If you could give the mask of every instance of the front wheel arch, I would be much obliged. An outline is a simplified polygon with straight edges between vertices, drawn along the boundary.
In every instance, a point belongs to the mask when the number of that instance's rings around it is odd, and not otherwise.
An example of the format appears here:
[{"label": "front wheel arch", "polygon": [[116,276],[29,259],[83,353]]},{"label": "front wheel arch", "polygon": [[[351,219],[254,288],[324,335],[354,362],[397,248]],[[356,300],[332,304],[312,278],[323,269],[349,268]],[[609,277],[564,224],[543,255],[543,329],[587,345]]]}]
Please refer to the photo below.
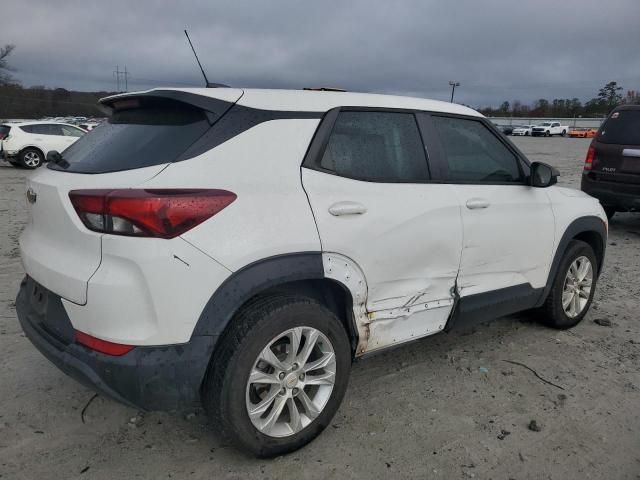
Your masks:
[{"label": "front wheel arch", "polygon": [[580,240],[590,245],[594,251],[596,257],[597,267],[597,276],[599,276],[602,270],[606,249],[607,229],[605,223],[600,217],[594,216],[585,216],[577,219],[569,224],[560,240],[553,257],[546,284],[538,302],[537,307],[542,306],[548,296],[556,276],[559,266],[571,241],[576,240]]}]

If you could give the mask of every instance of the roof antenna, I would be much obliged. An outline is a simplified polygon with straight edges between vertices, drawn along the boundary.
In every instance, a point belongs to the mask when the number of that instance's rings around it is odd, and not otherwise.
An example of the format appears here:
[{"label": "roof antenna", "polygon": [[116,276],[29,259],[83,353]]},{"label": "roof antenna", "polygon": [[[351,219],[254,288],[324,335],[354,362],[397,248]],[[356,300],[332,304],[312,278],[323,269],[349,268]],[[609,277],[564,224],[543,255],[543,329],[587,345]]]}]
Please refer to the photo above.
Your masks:
[{"label": "roof antenna", "polygon": [[223,84],[217,83],[210,83],[201,64],[193,45],[188,34],[187,30],[185,28],[184,32],[191,48],[205,81],[205,85],[207,88],[228,87],[228,86]]}]

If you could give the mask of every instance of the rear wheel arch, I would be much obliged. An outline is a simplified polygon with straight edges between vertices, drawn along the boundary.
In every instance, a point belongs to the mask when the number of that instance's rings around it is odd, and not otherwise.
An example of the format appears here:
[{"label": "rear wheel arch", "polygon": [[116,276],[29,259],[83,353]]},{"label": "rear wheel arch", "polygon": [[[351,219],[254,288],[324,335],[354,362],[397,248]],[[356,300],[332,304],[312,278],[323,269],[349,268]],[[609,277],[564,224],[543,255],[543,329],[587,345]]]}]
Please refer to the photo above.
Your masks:
[{"label": "rear wheel arch", "polygon": [[42,155],[43,158],[45,158],[45,155],[41,148],[31,145],[29,145],[24,147],[20,150],[19,154],[21,154],[26,150],[30,149],[31,150],[35,150]]},{"label": "rear wheel arch", "polygon": [[224,336],[237,313],[257,299],[268,296],[295,295],[312,299],[326,307],[342,321],[349,336],[354,350],[358,340],[358,336],[353,314],[353,301],[351,293],[346,286],[335,280],[325,277],[322,254],[318,252],[305,252],[272,257],[255,262],[235,272],[215,291],[204,308],[194,329],[193,336],[207,335],[218,337],[217,342]]}]

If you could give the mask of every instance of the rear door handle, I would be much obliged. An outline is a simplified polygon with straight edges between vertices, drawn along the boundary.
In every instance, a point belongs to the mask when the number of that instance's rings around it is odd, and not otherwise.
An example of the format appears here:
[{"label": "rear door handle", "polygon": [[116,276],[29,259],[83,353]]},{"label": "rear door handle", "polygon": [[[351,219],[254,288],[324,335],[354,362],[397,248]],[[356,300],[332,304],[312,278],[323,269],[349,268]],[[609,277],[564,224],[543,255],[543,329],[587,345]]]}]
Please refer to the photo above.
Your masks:
[{"label": "rear door handle", "polygon": [[365,206],[357,202],[349,201],[341,201],[334,204],[330,206],[328,210],[330,214],[334,216],[353,215],[365,214],[367,210]]},{"label": "rear door handle", "polygon": [[467,200],[466,205],[468,209],[482,209],[487,208],[490,206],[490,202],[488,200],[480,198],[474,198]]}]

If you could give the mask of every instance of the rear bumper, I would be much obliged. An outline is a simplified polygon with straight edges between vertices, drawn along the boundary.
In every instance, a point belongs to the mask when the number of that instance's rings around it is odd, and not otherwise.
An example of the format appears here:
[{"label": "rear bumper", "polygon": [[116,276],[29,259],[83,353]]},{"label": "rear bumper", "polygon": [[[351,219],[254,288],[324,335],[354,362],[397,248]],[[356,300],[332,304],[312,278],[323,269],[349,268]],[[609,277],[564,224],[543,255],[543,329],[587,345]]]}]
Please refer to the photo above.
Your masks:
[{"label": "rear bumper", "polygon": [[590,195],[598,199],[602,205],[616,208],[625,211],[633,211],[640,210],[640,184],[634,184],[594,180],[583,174],[581,182],[581,190]]},{"label": "rear bumper", "polygon": [[532,131],[531,134],[531,136],[545,136],[546,134],[546,132],[542,131],[544,132],[538,132]]},{"label": "rear bumper", "polygon": [[217,337],[211,336],[195,336],[186,344],[151,347],[137,347],[122,356],[109,356],[89,349],[73,341],[73,327],[59,297],[46,289],[29,277],[24,277],[16,301],[16,309],[20,323],[27,337],[44,356],[66,374],[103,395],[130,406],[145,410],[184,410],[200,405],[200,389]]}]

